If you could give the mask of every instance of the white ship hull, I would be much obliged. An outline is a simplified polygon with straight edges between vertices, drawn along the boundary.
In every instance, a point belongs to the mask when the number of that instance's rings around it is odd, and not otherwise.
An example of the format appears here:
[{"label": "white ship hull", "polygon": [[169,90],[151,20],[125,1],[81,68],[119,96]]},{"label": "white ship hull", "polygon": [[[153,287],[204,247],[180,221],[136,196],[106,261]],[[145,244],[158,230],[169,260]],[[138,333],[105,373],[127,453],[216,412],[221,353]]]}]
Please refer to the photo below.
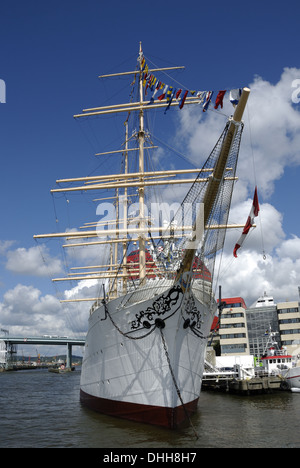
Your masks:
[{"label": "white ship hull", "polygon": [[298,366],[290,369],[289,370],[286,375],[285,377],[292,392],[300,392],[300,367]]},{"label": "white ship hull", "polygon": [[[169,289],[152,299],[127,307],[121,306],[124,297],[112,301],[107,305],[108,317],[104,305],[95,310],[90,317],[81,376],[81,402],[99,412],[131,420],[173,428],[177,427],[195,411],[200,393],[206,346],[215,310],[211,311],[197,299],[193,292],[188,302],[181,291],[175,287]],[[151,325],[148,329],[141,324],[146,321]]]}]

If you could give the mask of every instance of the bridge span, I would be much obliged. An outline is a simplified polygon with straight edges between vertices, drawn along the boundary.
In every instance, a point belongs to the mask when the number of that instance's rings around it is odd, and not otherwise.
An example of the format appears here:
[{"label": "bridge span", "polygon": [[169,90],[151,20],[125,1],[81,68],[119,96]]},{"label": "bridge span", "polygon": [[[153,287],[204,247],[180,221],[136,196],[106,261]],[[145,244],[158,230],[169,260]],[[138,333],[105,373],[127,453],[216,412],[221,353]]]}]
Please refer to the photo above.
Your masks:
[{"label": "bridge span", "polygon": [[40,337],[36,336],[28,337],[13,337],[6,335],[4,336],[0,336],[0,342],[3,341],[6,343],[6,346],[11,345],[15,345],[19,344],[26,345],[67,345],[67,358],[66,367],[71,367],[72,355],[72,346],[85,346],[85,338],[71,338],[63,336],[45,335]]}]

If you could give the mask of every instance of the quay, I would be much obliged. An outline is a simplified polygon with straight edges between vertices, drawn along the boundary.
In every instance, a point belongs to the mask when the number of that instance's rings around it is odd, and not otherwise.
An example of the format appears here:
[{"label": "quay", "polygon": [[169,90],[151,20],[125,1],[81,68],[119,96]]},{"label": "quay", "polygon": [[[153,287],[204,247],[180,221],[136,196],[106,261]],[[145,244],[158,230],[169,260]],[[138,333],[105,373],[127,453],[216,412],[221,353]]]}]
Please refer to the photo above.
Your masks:
[{"label": "quay", "polygon": [[275,364],[271,364],[267,359],[267,365],[264,367],[255,367],[254,356],[230,356],[216,357],[213,348],[208,348],[205,363],[205,370],[203,374],[202,386],[202,390],[212,390],[243,395],[247,395],[269,393],[276,391],[288,390],[290,387],[277,366],[276,358],[280,356],[274,355],[272,361]]},{"label": "quay", "polygon": [[[56,362],[38,363],[34,360],[33,362],[29,364],[21,362],[16,362],[8,363],[4,366],[0,366],[0,373],[3,372],[28,370],[49,369],[59,369],[61,363]],[[70,369],[75,370],[75,368],[80,365],[77,363],[72,363],[71,367],[66,366],[66,369]]]},{"label": "quay", "polygon": [[280,391],[287,390],[288,388],[286,381],[279,376],[268,376],[254,377],[247,379],[241,379],[230,376],[215,375],[217,376],[204,377],[202,383],[202,390],[211,390],[236,394],[245,395],[272,393],[275,391]]}]

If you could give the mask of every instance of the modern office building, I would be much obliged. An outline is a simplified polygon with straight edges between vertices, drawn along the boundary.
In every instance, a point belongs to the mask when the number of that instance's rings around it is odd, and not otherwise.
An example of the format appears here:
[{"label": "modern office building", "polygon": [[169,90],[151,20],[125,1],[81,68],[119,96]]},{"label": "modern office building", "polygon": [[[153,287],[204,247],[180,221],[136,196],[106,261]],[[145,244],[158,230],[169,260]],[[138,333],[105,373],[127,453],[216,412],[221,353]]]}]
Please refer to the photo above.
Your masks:
[{"label": "modern office building", "polygon": [[220,320],[219,337],[222,356],[231,355],[252,355],[260,357],[266,353],[270,330],[277,335],[275,335],[279,348],[284,347],[289,354],[300,354],[300,307],[298,301],[275,303],[273,298],[265,293],[248,309],[242,297],[228,298],[222,300],[227,303],[222,312]]},{"label": "modern office building", "polygon": [[221,350],[221,355],[224,356],[232,354],[237,355],[250,355],[249,346],[247,325],[246,316],[246,305],[244,301],[240,296],[235,298],[227,298],[222,300],[227,303],[221,314],[219,333]]},{"label": "modern office building", "polygon": [[270,330],[271,331],[276,334],[276,338],[279,348],[281,347],[277,314],[277,308],[273,298],[264,293],[264,295],[258,298],[256,302],[246,311],[247,323],[249,340],[250,354],[256,356],[261,356],[266,353]]},{"label": "modern office building", "polygon": [[277,304],[277,309],[279,328],[282,346],[286,348],[289,354],[300,354],[300,311],[299,302],[294,301],[292,302],[282,302]]}]

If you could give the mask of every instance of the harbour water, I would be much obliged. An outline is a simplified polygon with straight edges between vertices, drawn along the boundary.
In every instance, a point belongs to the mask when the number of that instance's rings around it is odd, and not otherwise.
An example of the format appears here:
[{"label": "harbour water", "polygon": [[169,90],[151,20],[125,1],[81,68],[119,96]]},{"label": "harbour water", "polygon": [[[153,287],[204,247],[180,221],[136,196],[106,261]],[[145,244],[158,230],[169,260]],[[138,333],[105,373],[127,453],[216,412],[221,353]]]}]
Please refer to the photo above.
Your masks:
[{"label": "harbour water", "polygon": [[0,448],[85,448],[138,449],[145,448],[180,449],[223,448],[300,448],[300,394],[293,394],[289,392],[279,392],[271,395],[239,396],[204,391],[201,395],[197,413],[192,420],[193,425],[199,436],[197,440],[191,426],[176,431],[172,431],[110,418],[93,412],[81,406],[79,398],[80,368],[69,374],[53,374],[44,369],[0,373]]}]

